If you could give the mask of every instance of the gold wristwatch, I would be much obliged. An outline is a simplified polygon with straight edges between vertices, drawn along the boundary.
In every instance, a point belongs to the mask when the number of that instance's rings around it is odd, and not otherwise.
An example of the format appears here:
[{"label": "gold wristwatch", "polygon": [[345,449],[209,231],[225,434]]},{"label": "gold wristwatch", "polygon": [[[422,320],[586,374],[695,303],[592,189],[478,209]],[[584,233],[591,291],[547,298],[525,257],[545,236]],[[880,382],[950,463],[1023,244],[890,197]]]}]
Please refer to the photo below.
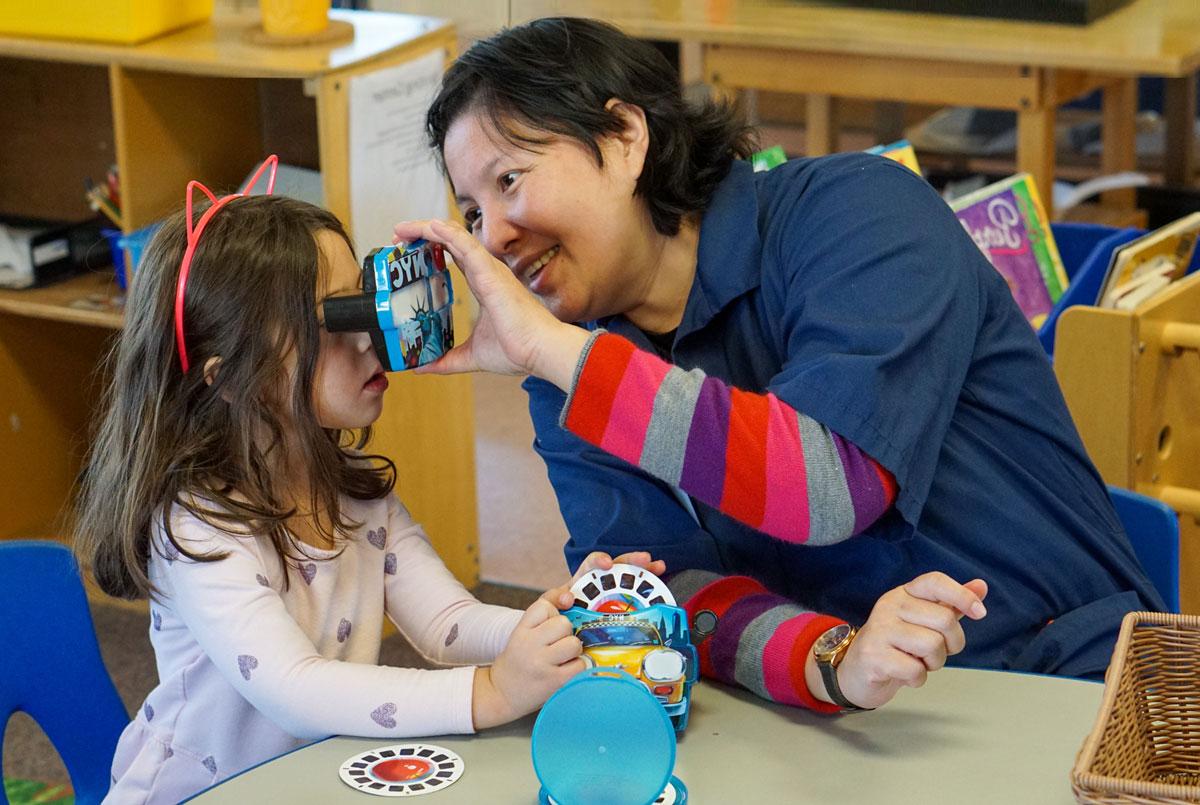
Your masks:
[{"label": "gold wristwatch", "polygon": [[859,707],[848,700],[841,691],[837,677],[837,669],[844,658],[857,633],[857,629],[844,623],[828,629],[817,638],[813,645],[812,651],[823,681],[827,694],[832,701],[846,712],[858,712],[873,709]]}]

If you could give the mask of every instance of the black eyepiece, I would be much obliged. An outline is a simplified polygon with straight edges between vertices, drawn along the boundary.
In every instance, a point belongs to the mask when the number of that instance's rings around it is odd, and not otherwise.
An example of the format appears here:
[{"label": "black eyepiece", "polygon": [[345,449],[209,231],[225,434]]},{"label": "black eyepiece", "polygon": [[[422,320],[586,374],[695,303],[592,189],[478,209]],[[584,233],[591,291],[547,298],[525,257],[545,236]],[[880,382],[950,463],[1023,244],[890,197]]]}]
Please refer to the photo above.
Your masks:
[{"label": "black eyepiece", "polygon": [[366,331],[380,328],[376,312],[374,294],[356,294],[328,298],[323,303],[324,327],[329,332]]}]

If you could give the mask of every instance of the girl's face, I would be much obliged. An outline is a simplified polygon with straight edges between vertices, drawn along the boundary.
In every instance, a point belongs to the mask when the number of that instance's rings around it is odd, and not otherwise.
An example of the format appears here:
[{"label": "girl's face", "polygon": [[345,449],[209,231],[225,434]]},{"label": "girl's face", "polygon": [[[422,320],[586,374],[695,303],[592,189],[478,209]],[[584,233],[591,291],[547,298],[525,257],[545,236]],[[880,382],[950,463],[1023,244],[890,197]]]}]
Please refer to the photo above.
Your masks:
[{"label": "girl's face", "polygon": [[[313,389],[314,405],[319,425],[329,429],[358,429],[372,424],[382,413],[383,394],[388,385],[388,380],[372,346],[369,334],[362,332],[328,333],[323,326],[320,330],[320,344]],[[350,248],[340,236],[324,229],[316,237],[322,263],[316,294],[318,317],[324,299],[337,295],[361,292],[361,273]]]},{"label": "girl's face", "polygon": [[492,255],[503,262],[561,321],[574,322],[628,312],[642,304],[651,280],[658,238],[644,202],[632,194],[644,163],[646,143],[635,128],[632,134],[601,138],[600,144],[604,165],[600,168],[591,152],[577,141],[514,125],[516,132],[554,139],[532,152],[507,142],[484,115],[468,110],[450,125],[444,143],[444,158],[459,208],[470,230]]}]

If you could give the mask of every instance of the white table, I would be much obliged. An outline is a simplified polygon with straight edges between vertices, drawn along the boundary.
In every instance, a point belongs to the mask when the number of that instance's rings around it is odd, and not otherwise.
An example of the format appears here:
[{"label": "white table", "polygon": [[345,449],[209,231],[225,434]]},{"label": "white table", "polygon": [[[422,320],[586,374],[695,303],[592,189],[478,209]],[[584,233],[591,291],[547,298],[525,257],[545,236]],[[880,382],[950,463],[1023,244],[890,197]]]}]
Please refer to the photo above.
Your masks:
[{"label": "white table", "polygon": [[[876,711],[832,718],[765,703],[747,693],[707,682],[696,685],[690,725],[679,743],[675,774],[688,787],[690,804],[750,802],[827,803],[1073,803],[1068,777],[1076,754],[1096,718],[1103,690],[1100,684],[1050,677],[948,668],[932,675],[924,689],[903,691],[889,706]],[[338,767],[353,754],[390,743],[385,740],[332,738],[280,757],[231,779],[194,799],[201,804],[264,802],[313,803],[382,803],[388,801],[355,791],[340,781]],[[444,790],[406,801],[427,805],[463,803],[536,803],[539,785],[531,764],[529,739],[533,718],[479,735],[424,739],[461,754],[466,767],[462,778]]]}]

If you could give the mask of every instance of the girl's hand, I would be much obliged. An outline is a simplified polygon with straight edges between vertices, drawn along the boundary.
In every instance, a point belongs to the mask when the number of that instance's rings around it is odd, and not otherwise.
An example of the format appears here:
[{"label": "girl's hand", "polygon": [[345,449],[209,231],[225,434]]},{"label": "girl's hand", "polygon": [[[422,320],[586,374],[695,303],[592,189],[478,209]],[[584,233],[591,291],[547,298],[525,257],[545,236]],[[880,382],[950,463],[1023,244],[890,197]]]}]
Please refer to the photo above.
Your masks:
[{"label": "girl's hand", "polygon": [[[987,584],[979,578],[962,585],[941,572],[930,572],[886,593],[878,600],[867,621],[859,631],[837,670],[839,686],[847,699],[860,707],[874,708],[889,702],[901,686],[919,687],[925,683],[928,673],[943,667],[948,657],[965,648],[965,637],[959,621],[964,615],[974,620],[984,618],[986,610],[982,602],[987,593]],[[823,695],[824,689],[818,673],[816,684]]]},{"label": "girl's hand", "polygon": [[652,560],[650,552],[636,551],[623,554],[614,559],[604,552],[591,552],[581,564],[569,583],[547,591],[540,597],[560,610],[568,609],[576,599],[570,591],[570,587],[586,574],[596,569],[607,570],[612,568],[614,564],[628,564],[646,569],[660,577],[666,572],[665,562],[661,560]]},{"label": "girl's hand", "polygon": [[505,374],[534,374],[567,389],[588,334],[580,328],[560,322],[524,287],[504,264],[496,259],[459,224],[439,220],[403,221],[394,227],[394,240],[409,242],[422,238],[443,245],[463,272],[469,287],[480,304],[480,315],[470,336],[440,359],[416,370],[421,373],[444,374],[474,371],[486,371]]},{"label": "girl's hand", "polygon": [[473,714],[476,730],[509,722],[536,710],[569,679],[586,668],[581,658],[582,644],[574,635],[571,623],[543,598],[539,598],[524,613],[505,648],[490,667],[477,669],[474,684]]}]

